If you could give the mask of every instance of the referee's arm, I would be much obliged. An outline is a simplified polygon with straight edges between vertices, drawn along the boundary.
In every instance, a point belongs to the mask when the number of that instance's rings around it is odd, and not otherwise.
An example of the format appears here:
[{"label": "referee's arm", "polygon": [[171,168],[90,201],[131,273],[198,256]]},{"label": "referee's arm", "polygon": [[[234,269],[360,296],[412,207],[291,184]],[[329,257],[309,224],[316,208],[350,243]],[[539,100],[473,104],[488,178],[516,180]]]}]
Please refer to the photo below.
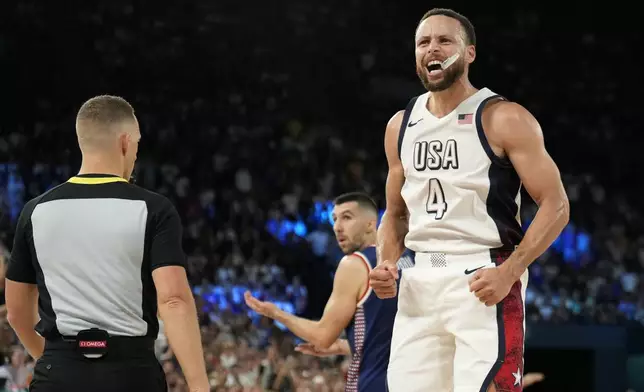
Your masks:
[{"label": "referee's arm", "polygon": [[5,283],[5,297],[7,312],[7,320],[30,355],[36,359],[43,355],[44,347],[44,338],[36,333],[35,327],[39,320],[38,309],[38,290],[35,270],[29,243],[29,238],[32,234],[31,225],[31,215],[35,202],[31,201],[23,208],[17,224],[12,251],[7,269]]},{"label": "referee's arm", "polygon": [[152,240],[150,255],[152,274],[157,293],[158,308],[160,316],[163,321],[170,346],[175,354],[191,391],[202,390],[206,391],[210,389],[209,382],[206,372],[198,319],[195,302],[189,285],[184,266],[185,257],[181,246],[182,234],[181,222],[176,210],[166,198],[156,223]]}]

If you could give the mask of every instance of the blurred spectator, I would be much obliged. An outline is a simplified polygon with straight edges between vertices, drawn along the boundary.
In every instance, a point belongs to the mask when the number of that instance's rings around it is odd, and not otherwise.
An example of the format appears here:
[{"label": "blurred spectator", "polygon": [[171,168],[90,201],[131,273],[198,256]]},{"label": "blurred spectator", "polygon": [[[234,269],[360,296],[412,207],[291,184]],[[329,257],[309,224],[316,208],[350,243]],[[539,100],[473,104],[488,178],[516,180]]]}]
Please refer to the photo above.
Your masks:
[{"label": "blurred spectator", "polygon": [[27,388],[31,379],[33,367],[33,362],[28,360],[28,356],[25,350],[22,346],[15,346],[11,348],[11,353],[9,363],[1,367],[0,368],[0,380],[4,380],[4,388],[9,391],[15,391]]}]

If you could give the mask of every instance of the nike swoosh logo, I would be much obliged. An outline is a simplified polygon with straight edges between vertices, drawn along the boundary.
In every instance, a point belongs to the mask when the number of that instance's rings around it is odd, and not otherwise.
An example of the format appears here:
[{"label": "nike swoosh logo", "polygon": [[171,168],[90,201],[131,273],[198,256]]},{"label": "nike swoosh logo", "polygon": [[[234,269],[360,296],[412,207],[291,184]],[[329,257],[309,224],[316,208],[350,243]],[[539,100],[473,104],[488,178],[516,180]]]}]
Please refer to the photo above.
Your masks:
[{"label": "nike swoosh logo", "polygon": [[411,122],[411,121],[408,123],[408,127],[412,127],[414,126],[423,120],[423,118],[419,119],[419,120],[415,122]]},{"label": "nike swoosh logo", "polygon": [[469,270],[471,269],[467,269],[463,272],[467,275],[471,274],[480,269],[484,267],[485,266],[480,266],[480,267],[473,269]]}]

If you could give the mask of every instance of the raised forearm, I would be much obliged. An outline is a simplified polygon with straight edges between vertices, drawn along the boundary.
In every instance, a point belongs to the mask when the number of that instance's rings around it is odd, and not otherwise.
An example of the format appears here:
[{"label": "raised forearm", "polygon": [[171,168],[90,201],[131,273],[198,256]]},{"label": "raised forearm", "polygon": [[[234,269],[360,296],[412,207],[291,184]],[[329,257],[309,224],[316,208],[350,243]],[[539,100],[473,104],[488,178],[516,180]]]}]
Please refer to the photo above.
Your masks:
[{"label": "raised forearm", "polygon": [[377,254],[378,264],[387,261],[395,262],[401,257],[405,249],[404,239],[408,231],[408,214],[394,213],[390,211],[386,211],[383,217],[377,233]]},{"label": "raised forearm", "polygon": [[513,275],[518,279],[534,260],[543,254],[551,245],[560,234],[567,224],[569,220],[569,205],[567,200],[560,197],[553,197],[542,201],[536,214],[526,233],[524,238],[508,260],[503,264],[509,267]]},{"label": "raised forearm", "polygon": [[319,321],[313,321],[302,318],[296,316],[281,310],[278,310],[274,317],[275,320],[283,324],[294,334],[300,338],[314,345],[319,348],[326,348],[333,344],[341,332],[336,333],[330,328],[326,328],[321,325]]}]

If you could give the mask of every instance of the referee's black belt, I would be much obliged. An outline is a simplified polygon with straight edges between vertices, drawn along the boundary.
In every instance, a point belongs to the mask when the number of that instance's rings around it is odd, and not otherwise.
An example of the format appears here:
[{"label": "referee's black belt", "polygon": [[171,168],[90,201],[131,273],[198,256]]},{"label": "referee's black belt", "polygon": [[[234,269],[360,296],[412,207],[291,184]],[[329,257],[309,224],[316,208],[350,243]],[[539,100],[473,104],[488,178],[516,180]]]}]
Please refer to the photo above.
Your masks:
[{"label": "referee's black belt", "polygon": [[79,339],[80,333],[79,336],[60,336],[46,339],[45,344],[45,351],[75,351],[87,357],[96,359],[104,357],[112,359],[118,358],[133,357],[154,353],[154,349],[155,339],[151,337],[139,337],[109,336],[105,340],[101,338]]}]

